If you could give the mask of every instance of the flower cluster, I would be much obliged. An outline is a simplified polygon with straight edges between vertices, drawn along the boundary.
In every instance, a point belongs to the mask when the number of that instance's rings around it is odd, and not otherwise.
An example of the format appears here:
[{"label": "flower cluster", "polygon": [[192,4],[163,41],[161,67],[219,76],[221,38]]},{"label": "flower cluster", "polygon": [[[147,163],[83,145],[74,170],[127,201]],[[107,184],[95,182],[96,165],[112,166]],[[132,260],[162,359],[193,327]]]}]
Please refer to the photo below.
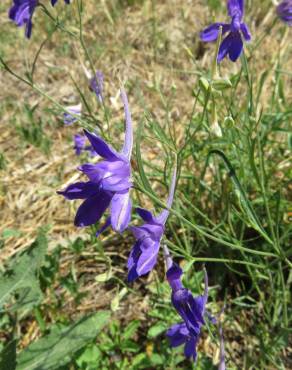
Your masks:
[{"label": "flower cluster", "polygon": [[[99,221],[108,208],[109,214],[104,225],[97,231],[96,236],[103,232],[107,227],[111,226],[113,230],[122,233],[129,227],[136,239],[128,259],[128,281],[132,282],[136,279],[150,272],[156,264],[165,227],[174,198],[177,175],[176,166],[173,172],[166,207],[156,216],[151,212],[142,208],[135,209],[144,222],[141,226],[129,226],[131,218],[132,204],[130,194],[132,186],[131,171],[131,159],[133,143],[133,132],[132,121],[127,96],[123,88],[120,95],[124,105],[125,121],[125,139],[124,144],[120,152],[116,151],[97,134],[84,130],[85,136],[75,135],[75,153],[80,154],[85,147],[86,137],[89,141],[92,153],[104,159],[97,163],[84,163],[78,169],[87,176],[88,181],[71,184],[65,190],[57,192],[69,200],[82,199],[83,202],[78,209],[75,218],[75,225],[82,227],[92,225]],[[166,334],[170,340],[170,345],[174,347],[184,344],[186,357],[192,357],[195,362],[197,356],[196,347],[199,339],[201,327],[204,323],[205,307],[208,296],[208,278],[205,270],[205,290],[204,295],[195,298],[188,289],[184,288],[181,281],[182,271],[178,265],[173,262],[166,247],[164,246],[167,265],[167,278],[172,290],[171,300],[174,307],[184,322],[173,325]],[[102,97],[102,74],[98,73],[93,79],[89,79],[90,84],[97,97]],[[70,113],[79,114],[81,110],[69,108],[66,118],[70,122]]]}]

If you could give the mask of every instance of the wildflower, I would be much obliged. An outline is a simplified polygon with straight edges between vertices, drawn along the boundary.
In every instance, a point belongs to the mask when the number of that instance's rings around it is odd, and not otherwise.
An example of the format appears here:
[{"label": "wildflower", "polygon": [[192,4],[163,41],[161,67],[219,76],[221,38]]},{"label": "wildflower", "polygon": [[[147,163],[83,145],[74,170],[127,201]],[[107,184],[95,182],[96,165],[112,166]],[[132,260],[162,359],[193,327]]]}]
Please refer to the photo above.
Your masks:
[{"label": "wildflower", "polygon": [[[32,20],[33,15],[36,8],[39,4],[39,0],[13,0],[13,4],[10,9],[9,12],[9,18],[16,23],[17,26],[20,27],[25,25],[25,36],[28,38],[32,37],[31,36],[32,29],[33,25]],[[54,6],[58,0],[51,0],[51,4]],[[64,0],[66,4],[70,4],[70,0]]]},{"label": "wildflower", "polygon": [[277,13],[281,20],[290,26],[292,26],[292,0],[283,0],[277,7]]},{"label": "wildflower", "polygon": [[31,38],[32,26],[33,28],[32,19],[35,10],[39,3],[39,1],[37,0],[13,0],[13,4],[10,9],[9,12],[9,18],[16,23],[17,26],[20,27],[25,25],[25,35],[27,38]]},{"label": "wildflower", "polygon": [[75,134],[74,137],[74,147],[76,155],[78,156],[80,155],[82,151],[87,151],[93,156],[96,154],[92,146],[91,145],[87,145],[86,147],[86,137],[82,134]]},{"label": "wildflower", "polygon": [[103,73],[97,69],[96,74],[94,77],[90,78],[90,86],[91,90],[95,93],[100,103],[102,103],[103,99],[103,77]]},{"label": "wildflower", "polygon": [[206,270],[204,270],[205,276],[205,290],[203,295],[194,298],[192,294],[188,289],[184,288],[181,281],[181,277],[183,273],[180,267],[172,261],[168,250],[166,246],[164,246],[164,252],[166,260],[167,268],[166,276],[172,290],[172,295],[171,297],[172,303],[176,310],[183,320],[183,322],[172,326],[167,332],[167,336],[169,337],[171,346],[175,347],[185,343],[185,353],[186,357],[192,357],[195,361],[197,355],[196,350],[196,346],[199,338],[201,326],[204,325],[205,306],[208,298],[208,278]]},{"label": "wildflower", "polygon": [[81,116],[82,105],[81,103],[79,104],[67,107],[67,113],[66,111],[63,115],[63,120],[65,125],[70,125],[77,121],[77,118],[74,116]]},{"label": "wildflower", "polygon": [[222,26],[222,36],[228,32],[229,32],[222,42],[219,49],[217,60],[220,62],[228,55],[231,61],[235,62],[241,54],[243,48],[243,44],[242,35],[246,42],[251,40],[251,35],[247,25],[242,21],[244,13],[244,0],[228,0],[227,4],[228,14],[231,18],[231,23],[219,23],[221,22],[214,23],[201,32],[200,36],[203,42],[211,42],[217,40],[219,34],[219,30]]},{"label": "wildflower", "polygon": [[128,281],[131,282],[140,276],[144,275],[152,270],[156,263],[158,254],[160,247],[160,242],[163,235],[165,226],[173,200],[176,178],[176,170],[174,170],[171,183],[169,196],[167,202],[167,209],[163,210],[156,218],[150,211],[140,208],[135,209],[139,215],[145,222],[142,226],[136,227],[131,227],[131,230],[137,240],[130,253],[128,260]]},{"label": "wildflower", "polygon": [[130,189],[132,186],[130,161],[133,143],[133,136],[132,123],[126,93],[122,90],[121,95],[124,105],[126,125],[125,140],[122,151],[118,153],[109,145],[98,136],[85,130],[85,134],[89,140],[95,152],[106,160],[96,164],[88,163],[81,166],[80,169],[90,180],[86,182],[81,182],[70,185],[64,191],[58,192],[69,200],[74,199],[85,199],[78,210],[75,219],[75,225],[81,227],[91,225],[100,220],[106,210],[110,205],[110,216],[103,227],[98,231],[97,235],[106,229],[110,224],[115,231],[121,232],[126,229],[130,220],[132,203],[130,197]]}]

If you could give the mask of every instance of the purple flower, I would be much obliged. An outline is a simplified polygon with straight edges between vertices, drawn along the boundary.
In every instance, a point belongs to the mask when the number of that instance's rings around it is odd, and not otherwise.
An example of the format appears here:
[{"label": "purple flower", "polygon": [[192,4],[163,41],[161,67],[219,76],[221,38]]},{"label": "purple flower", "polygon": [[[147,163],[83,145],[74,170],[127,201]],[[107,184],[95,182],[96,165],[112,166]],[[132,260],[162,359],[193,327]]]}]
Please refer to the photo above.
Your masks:
[{"label": "purple flower", "polygon": [[121,232],[125,230],[130,222],[132,203],[130,197],[130,189],[132,186],[130,161],[133,143],[133,134],[131,117],[128,105],[127,97],[125,91],[121,89],[121,95],[124,105],[126,123],[125,142],[122,150],[119,154],[109,145],[98,136],[85,130],[86,135],[96,153],[105,159],[97,164],[88,163],[81,166],[80,170],[88,177],[89,181],[76,183],[68,186],[64,191],[58,192],[68,199],[85,199],[78,210],[75,219],[75,225],[80,227],[91,225],[100,220],[106,210],[110,205],[110,216],[103,227],[98,231],[97,236],[107,228],[110,224],[115,231]]},{"label": "purple flower", "polygon": [[20,27],[25,25],[25,34],[27,38],[31,38],[32,26],[33,26],[32,21],[33,14],[39,2],[38,0],[13,0],[13,4],[10,9],[9,12],[9,18],[16,23],[17,26]]},{"label": "purple flower", "polygon": [[96,75],[90,79],[90,86],[91,90],[93,90],[97,97],[100,103],[102,103],[103,99],[103,85],[104,77],[102,72],[98,70],[97,72],[96,70]]},{"label": "purple flower", "polygon": [[156,218],[150,211],[140,208],[135,209],[145,223],[141,226],[137,227],[131,227],[131,230],[137,240],[132,249],[129,256],[127,265],[128,269],[128,281],[131,282],[140,276],[145,275],[153,269],[157,261],[157,258],[160,247],[160,242],[163,235],[165,226],[173,200],[176,180],[176,170],[174,170],[167,205],[167,209],[163,210]]},{"label": "purple flower", "polygon": [[[31,37],[32,27],[33,27],[32,20],[33,15],[36,8],[39,4],[39,0],[13,0],[13,4],[10,9],[9,12],[9,18],[13,21],[15,22],[18,27],[21,27],[25,25],[25,35],[28,39],[29,38]],[[51,0],[51,4],[54,6],[56,4],[57,0]],[[70,4],[70,0],[64,0],[66,4]]]},{"label": "purple flower", "polygon": [[67,107],[67,113],[66,111],[63,115],[63,121],[65,125],[72,125],[75,121],[76,123],[77,119],[75,116],[81,116],[82,106],[81,102],[80,104],[75,105]]},{"label": "purple flower", "polygon": [[205,269],[205,290],[203,295],[194,298],[192,294],[188,289],[184,288],[181,281],[181,277],[183,273],[180,267],[172,261],[168,250],[166,246],[164,246],[164,252],[166,260],[167,268],[166,276],[172,290],[172,295],[171,297],[172,303],[176,310],[183,320],[182,323],[172,326],[167,332],[167,336],[169,337],[171,346],[175,347],[185,343],[185,354],[188,358],[192,356],[195,361],[196,358],[196,345],[199,338],[201,326],[204,325],[205,306],[208,298],[208,277]]},{"label": "purple flower", "polygon": [[281,20],[283,21],[290,26],[292,26],[292,0],[283,0],[277,7],[277,13]]},{"label": "purple flower", "polygon": [[227,4],[228,14],[231,18],[231,23],[214,23],[201,32],[200,36],[203,42],[211,42],[217,40],[219,33],[220,26],[222,26],[222,35],[226,34],[228,31],[228,35],[225,37],[220,46],[217,59],[219,63],[228,55],[231,61],[235,62],[241,54],[243,47],[243,43],[242,36],[247,41],[251,41],[251,35],[249,31],[248,26],[242,21],[244,13],[244,0],[228,0]]},{"label": "purple flower", "polygon": [[84,151],[88,151],[92,157],[93,156],[96,155],[96,154],[92,146],[91,145],[87,145],[86,147],[86,136],[85,136],[82,134],[75,134],[74,137],[74,147],[76,155],[78,156]]},{"label": "purple flower", "polygon": [[198,335],[192,335],[184,322],[182,322],[178,324],[175,324],[168,329],[166,334],[169,339],[171,348],[172,347],[176,347],[185,344],[184,351],[186,357],[188,358],[193,357],[194,362],[195,361],[197,356],[196,348],[199,337]]}]

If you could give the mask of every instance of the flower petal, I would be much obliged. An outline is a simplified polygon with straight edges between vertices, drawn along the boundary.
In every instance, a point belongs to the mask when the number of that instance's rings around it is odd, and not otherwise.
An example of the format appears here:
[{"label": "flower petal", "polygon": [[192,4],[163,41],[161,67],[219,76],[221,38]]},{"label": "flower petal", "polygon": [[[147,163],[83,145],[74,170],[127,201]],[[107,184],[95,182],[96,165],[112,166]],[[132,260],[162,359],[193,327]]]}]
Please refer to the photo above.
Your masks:
[{"label": "flower petal", "polygon": [[109,205],[112,197],[108,192],[100,191],[95,195],[90,197],[83,202],[79,208],[76,214],[74,224],[80,227],[88,226],[96,223],[102,216]]},{"label": "flower petal", "polygon": [[120,154],[115,151],[112,147],[105,142],[105,141],[95,134],[88,132],[90,131],[84,130],[85,134],[96,152],[98,154],[102,157],[110,161],[123,160],[123,159]]},{"label": "flower petal", "polygon": [[241,36],[239,32],[235,32],[231,35],[233,35],[232,40],[229,46],[229,50],[228,52],[230,60],[234,62],[237,60],[241,53],[243,49],[243,42],[241,38]]},{"label": "flower petal", "polygon": [[151,212],[143,208],[137,207],[135,210],[143,220],[147,223],[151,223],[155,224],[156,223],[156,219]]},{"label": "flower petal", "polygon": [[57,193],[64,196],[65,198],[70,200],[77,199],[85,199],[90,197],[99,192],[99,188],[98,188],[97,184],[93,183],[89,181],[90,182],[78,182],[70,185],[63,191],[58,191]]},{"label": "flower petal", "polygon": [[144,240],[141,244],[141,248],[142,252],[138,260],[136,269],[137,273],[139,276],[144,275],[151,271],[155,265],[157,261],[158,254],[160,246],[160,242],[154,241],[149,238],[147,238],[147,248],[145,248],[145,242]]},{"label": "flower petal", "polygon": [[244,38],[246,41],[250,41],[251,39],[251,34],[248,27],[245,23],[241,23],[240,28]]},{"label": "flower petal", "polygon": [[127,228],[130,221],[131,217],[132,202],[130,198],[130,193],[131,192],[127,191],[126,192],[113,194],[114,195],[111,202],[111,224],[113,229],[118,232],[122,232]]},{"label": "flower petal", "polygon": [[[176,347],[184,343],[188,340],[188,333],[189,333],[184,323],[180,323],[172,326],[167,330],[166,335],[169,338],[171,347]],[[186,331],[186,335],[185,333]]]},{"label": "flower petal", "polygon": [[232,40],[232,35],[230,32],[222,42],[220,46],[217,59],[218,63],[222,61],[225,57],[227,54],[229,50],[230,45]]},{"label": "flower petal", "polygon": [[96,232],[96,237],[97,237],[107,229],[111,224],[111,219],[109,216],[106,220],[105,224]]},{"label": "flower petal", "polygon": [[244,0],[228,0],[227,4],[228,14],[231,18],[239,13],[242,18],[244,11]]},{"label": "flower petal", "polygon": [[200,35],[201,40],[205,42],[211,42],[217,40],[219,33],[219,27],[222,26],[222,35],[230,30],[230,25],[225,23],[215,23],[213,24],[212,24],[201,32]]},{"label": "flower petal", "polygon": [[97,164],[87,163],[78,168],[92,181],[97,183],[101,183],[103,189],[111,191],[118,192],[129,189],[133,185],[130,181],[130,165],[124,161],[118,160],[120,161],[103,161]]},{"label": "flower petal", "polygon": [[184,353],[187,358],[192,357],[195,361],[197,356],[196,350],[196,346],[198,338],[199,337],[194,337],[192,336],[187,342],[185,345],[184,352]]}]

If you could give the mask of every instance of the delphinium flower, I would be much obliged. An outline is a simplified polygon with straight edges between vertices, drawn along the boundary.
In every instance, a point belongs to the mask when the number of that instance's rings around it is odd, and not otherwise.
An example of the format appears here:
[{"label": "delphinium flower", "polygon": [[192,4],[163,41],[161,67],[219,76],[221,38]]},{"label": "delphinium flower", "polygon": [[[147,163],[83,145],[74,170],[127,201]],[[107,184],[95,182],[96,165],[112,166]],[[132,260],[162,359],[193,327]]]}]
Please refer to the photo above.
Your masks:
[{"label": "delphinium flower", "polygon": [[96,134],[84,131],[92,146],[95,152],[106,160],[95,164],[91,163],[83,164],[79,169],[88,177],[89,181],[85,182],[80,182],[70,185],[64,191],[58,192],[69,200],[76,199],[85,199],[78,210],[75,219],[75,225],[80,227],[92,225],[98,222],[107,209],[110,205],[110,214],[104,226],[98,231],[97,235],[111,225],[114,230],[120,232],[124,231],[127,227],[130,221],[132,203],[130,197],[130,190],[132,186],[130,161],[133,143],[133,133],[131,117],[129,109],[127,97],[125,91],[121,89],[121,96],[124,106],[126,126],[125,137],[125,141],[121,152],[116,151],[101,138]]},{"label": "delphinium flower", "polygon": [[93,145],[86,145],[86,136],[83,134],[75,134],[74,137],[74,147],[76,155],[78,156],[84,151],[88,151],[92,157],[93,156],[96,155],[96,154],[92,146]]},{"label": "delphinium flower", "polygon": [[[9,12],[9,18],[15,22],[18,27],[24,26],[25,24],[25,36],[28,38],[32,37],[31,36],[32,29],[33,25],[32,20],[33,15],[36,8],[39,4],[39,0],[13,0],[13,4],[10,9]],[[57,0],[51,0],[51,4],[54,6],[56,4]],[[66,4],[70,4],[70,0],[64,0]]]},{"label": "delphinium flower", "polygon": [[219,63],[228,55],[231,61],[235,62],[241,54],[243,47],[243,41],[242,37],[247,41],[251,41],[251,36],[250,32],[246,23],[242,22],[244,13],[244,0],[228,0],[227,3],[228,14],[231,18],[231,23],[223,23],[219,22],[211,24],[211,25],[201,32],[200,36],[203,42],[209,42],[216,41],[219,35],[220,26],[222,29],[222,35],[228,34],[223,40],[220,46],[217,59]]},{"label": "delphinium flower", "polygon": [[32,22],[32,18],[35,10],[39,3],[39,1],[37,0],[13,0],[13,4],[10,9],[9,12],[9,18],[15,22],[18,27],[24,26],[25,24],[25,34],[27,38],[31,38],[32,26],[33,26]]},{"label": "delphinium flower", "polygon": [[205,278],[205,287],[204,294],[196,297],[193,297],[192,293],[182,285],[181,278],[183,273],[181,269],[177,264],[173,262],[168,250],[166,246],[164,246],[164,254],[166,259],[167,271],[166,276],[172,290],[171,301],[176,310],[183,320],[183,322],[174,325],[168,330],[166,335],[169,338],[171,347],[176,347],[183,344],[185,345],[184,352],[186,357],[192,357],[195,361],[197,356],[196,348],[200,333],[201,327],[204,323],[205,307],[208,297],[208,278],[206,270],[204,270]]},{"label": "delphinium flower", "polygon": [[287,24],[287,25],[292,26],[292,0],[283,0],[277,7],[277,13],[281,20]]},{"label": "delphinium flower", "polygon": [[137,208],[136,211],[145,223],[140,227],[133,226],[130,228],[137,240],[132,249],[129,256],[127,265],[128,269],[128,281],[131,282],[137,278],[150,272],[154,267],[157,261],[158,253],[159,252],[161,239],[164,233],[165,224],[169,215],[169,210],[172,205],[174,195],[176,179],[176,168],[173,173],[167,204],[167,209],[165,209],[156,217],[148,210],[141,208]]},{"label": "delphinium flower", "polygon": [[81,116],[82,106],[81,102],[80,104],[69,106],[66,108],[67,110],[68,111],[63,114],[63,121],[65,125],[70,125],[77,121],[77,118],[74,116]]}]

